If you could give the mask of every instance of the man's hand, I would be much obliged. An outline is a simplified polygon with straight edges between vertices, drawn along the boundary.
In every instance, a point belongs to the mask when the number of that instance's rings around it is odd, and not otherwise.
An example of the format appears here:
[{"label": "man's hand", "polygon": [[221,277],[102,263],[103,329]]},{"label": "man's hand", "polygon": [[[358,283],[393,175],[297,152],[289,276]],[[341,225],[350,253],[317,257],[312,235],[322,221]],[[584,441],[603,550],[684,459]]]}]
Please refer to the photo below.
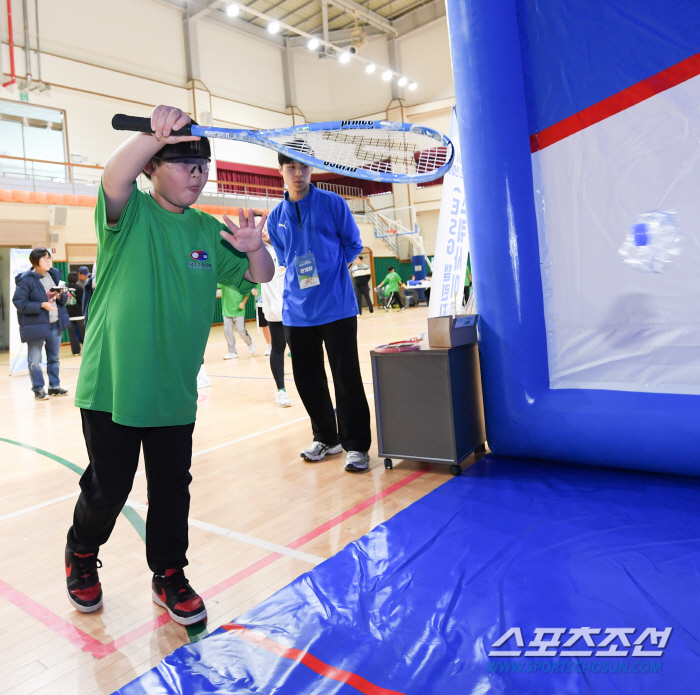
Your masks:
[{"label": "man's hand", "polygon": [[245,302],[241,302],[239,305],[239,310],[243,310],[245,306]]},{"label": "man's hand", "polygon": [[57,311],[57,307],[55,303],[45,302],[41,303],[41,307],[48,311]]},{"label": "man's hand", "polygon": [[258,293],[257,288],[253,288],[251,291],[251,294],[256,297],[258,296]]},{"label": "man's hand", "polygon": [[224,215],[224,221],[229,229],[230,233],[223,230],[219,234],[237,250],[245,253],[249,253],[257,251],[263,247],[262,236],[262,231],[268,216],[264,214],[261,220],[256,226],[253,210],[249,208],[247,219],[243,209],[239,208],[239,226],[236,226],[230,218]]}]

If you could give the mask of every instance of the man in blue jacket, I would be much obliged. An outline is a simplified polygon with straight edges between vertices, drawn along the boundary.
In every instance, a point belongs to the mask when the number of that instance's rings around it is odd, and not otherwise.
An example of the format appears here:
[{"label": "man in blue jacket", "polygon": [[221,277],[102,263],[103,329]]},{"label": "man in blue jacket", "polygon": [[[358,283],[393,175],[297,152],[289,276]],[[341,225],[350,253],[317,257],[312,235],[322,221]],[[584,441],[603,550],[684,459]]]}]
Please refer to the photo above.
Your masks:
[{"label": "man in blue jacket", "polygon": [[[312,168],[279,153],[280,171],[288,190],[283,201],[271,212],[268,221],[269,236],[280,263],[286,267],[283,301],[283,326],[291,352],[294,378],[299,395],[312,421],[313,443],[300,454],[306,461],[319,461],[327,455],[348,451],[344,470],[352,472],[367,471],[371,438],[369,409],[362,381],[357,350],[357,304],[348,267],[364,249],[358,228],[344,199],[336,194],[318,189],[310,183]],[[324,343],[333,377],[336,400],[337,422],[328,387],[323,350]]]},{"label": "man in blue jacket", "polygon": [[[32,250],[29,257],[33,269],[17,275],[16,280],[17,287],[12,300],[18,312],[21,341],[28,343],[28,365],[32,387],[36,400],[47,400],[49,396],[66,396],[68,391],[60,387],[59,370],[59,353],[62,331],[70,326],[70,318],[64,305],[68,295],[64,292],[55,292],[51,289],[58,286],[61,280],[61,273],[52,267],[51,253],[45,248],[40,247]],[[46,345],[47,369],[49,383],[48,396],[44,388],[45,383],[41,367],[42,350]]]}]

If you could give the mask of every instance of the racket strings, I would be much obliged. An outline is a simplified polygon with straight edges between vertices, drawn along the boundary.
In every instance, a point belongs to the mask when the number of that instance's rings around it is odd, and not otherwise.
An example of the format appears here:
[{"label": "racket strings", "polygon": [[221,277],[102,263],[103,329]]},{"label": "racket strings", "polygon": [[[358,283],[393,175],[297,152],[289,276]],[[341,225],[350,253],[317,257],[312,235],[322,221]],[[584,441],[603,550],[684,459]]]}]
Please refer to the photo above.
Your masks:
[{"label": "racket strings", "polygon": [[[293,149],[308,152],[318,160],[349,169],[363,169],[379,173],[390,173],[407,175],[428,174],[439,169],[449,161],[451,154],[450,147],[438,146],[434,138],[422,134],[410,132],[365,129],[361,130],[295,132]],[[289,136],[271,137],[281,145],[287,145],[290,140]]]}]

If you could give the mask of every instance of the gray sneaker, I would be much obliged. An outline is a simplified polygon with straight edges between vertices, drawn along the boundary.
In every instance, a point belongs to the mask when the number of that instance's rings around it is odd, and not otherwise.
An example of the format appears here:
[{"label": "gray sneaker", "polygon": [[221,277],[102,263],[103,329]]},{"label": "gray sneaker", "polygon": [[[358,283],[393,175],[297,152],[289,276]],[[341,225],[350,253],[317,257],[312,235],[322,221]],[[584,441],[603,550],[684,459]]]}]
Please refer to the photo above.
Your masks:
[{"label": "gray sneaker", "polygon": [[363,472],[368,470],[369,466],[369,452],[349,451],[346,458],[345,465],[345,470],[351,472]]},{"label": "gray sneaker", "polygon": [[308,461],[320,461],[327,455],[340,453],[343,447],[339,444],[331,447],[319,441],[315,441],[309,447],[300,453],[301,457]]},{"label": "gray sneaker", "polygon": [[49,398],[45,390],[42,389],[42,390],[34,392],[35,394],[34,396],[35,400],[42,401],[48,400]]}]

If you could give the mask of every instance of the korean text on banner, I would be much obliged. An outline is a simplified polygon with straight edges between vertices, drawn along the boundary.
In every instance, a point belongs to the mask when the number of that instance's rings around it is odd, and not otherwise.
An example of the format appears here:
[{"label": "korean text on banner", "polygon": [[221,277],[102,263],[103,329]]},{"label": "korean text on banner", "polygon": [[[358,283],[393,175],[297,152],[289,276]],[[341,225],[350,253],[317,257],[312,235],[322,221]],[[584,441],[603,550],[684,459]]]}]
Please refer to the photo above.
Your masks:
[{"label": "korean text on banner", "polygon": [[[17,313],[14,303],[9,301],[9,375],[20,373],[26,373],[28,369],[27,352],[27,345],[21,342]],[[31,269],[32,265],[29,259],[30,249],[10,249],[10,271],[8,280],[9,288],[8,296],[13,297],[15,290],[15,279],[19,274]]]},{"label": "korean text on banner", "polygon": [[429,318],[456,314],[457,308],[462,303],[469,251],[465,195],[459,138],[456,113],[453,108],[450,135],[455,150],[454,163],[444,177],[436,244],[436,251],[432,266],[433,274],[429,310]]}]

